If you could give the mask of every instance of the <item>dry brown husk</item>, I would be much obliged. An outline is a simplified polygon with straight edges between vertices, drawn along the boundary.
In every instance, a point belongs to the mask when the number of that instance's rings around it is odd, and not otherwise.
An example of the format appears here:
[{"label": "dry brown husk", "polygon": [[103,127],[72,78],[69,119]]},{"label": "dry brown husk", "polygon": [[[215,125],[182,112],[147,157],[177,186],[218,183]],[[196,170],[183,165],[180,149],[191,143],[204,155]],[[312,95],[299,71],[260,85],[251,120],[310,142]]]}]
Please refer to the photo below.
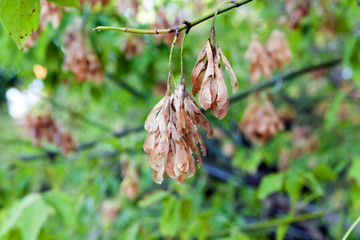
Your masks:
[{"label": "dry brown husk", "polygon": [[220,46],[215,47],[209,39],[201,51],[196,63],[192,72],[191,80],[193,85],[192,92],[195,97],[199,92],[199,103],[202,108],[206,109],[210,109],[214,116],[222,120],[227,115],[229,107],[229,102],[227,90],[220,64],[220,60],[222,60],[226,68],[229,72],[231,84],[233,88],[233,94],[238,90],[238,82],[229,62],[221,50]]},{"label": "dry brown husk", "polygon": [[156,183],[161,184],[166,174],[172,178],[177,179],[177,183],[183,183],[186,179],[186,177],[190,177],[194,175],[196,170],[195,163],[192,153],[196,153],[199,169],[202,163],[200,149],[204,157],[206,153],[205,145],[199,132],[200,125],[208,132],[208,137],[212,137],[213,133],[213,129],[207,120],[203,115],[194,100],[186,89],[185,84],[180,84],[175,90],[173,94],[165,96],[152,110],[149,114],[145,123],[145,128],[148,132],[144,145],[144,151],[150,154],[149,162],[153,170],[153,178]]}]

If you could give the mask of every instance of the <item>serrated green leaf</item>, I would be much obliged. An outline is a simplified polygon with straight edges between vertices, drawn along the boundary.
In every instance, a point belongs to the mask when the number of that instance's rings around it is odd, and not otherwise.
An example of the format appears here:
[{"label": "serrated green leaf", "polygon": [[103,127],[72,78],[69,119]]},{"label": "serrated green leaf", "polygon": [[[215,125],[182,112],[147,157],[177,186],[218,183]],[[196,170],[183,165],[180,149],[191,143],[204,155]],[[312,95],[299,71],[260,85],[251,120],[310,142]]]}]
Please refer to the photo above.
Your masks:
[{"label": "serrated green leaf", "polygon": [[80,6],[79,1],[80,0],[46,0],[60,6],[67,7],[73,7],[78,8]]},{"label": "serrated green leaf", "polygon": [[5,29],[10,36],[15,42],[19,49],[22,50],[24,45],[25,41],[29,35],[37,30],[39,22],[40,16],[40,0],[2,0],[0,3],[0,19]]}]

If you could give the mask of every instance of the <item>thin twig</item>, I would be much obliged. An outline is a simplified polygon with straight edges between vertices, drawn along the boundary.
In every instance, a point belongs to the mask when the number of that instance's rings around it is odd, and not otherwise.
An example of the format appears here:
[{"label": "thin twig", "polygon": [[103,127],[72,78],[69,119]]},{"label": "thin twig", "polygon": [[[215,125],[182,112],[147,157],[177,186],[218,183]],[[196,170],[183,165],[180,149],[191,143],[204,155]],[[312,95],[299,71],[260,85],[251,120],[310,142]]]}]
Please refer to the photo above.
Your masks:
[{"label": "thin twig", "polygon": [[356,220],[347,231],[343,237],[342,240],[346,240],[355,227],[360,221],[360,215]]},{"label": "thin twig", "polygon": [[193,27],[209,19],[213,18],[215,14],[219,15],[230,10],[241,6],[253,1],[254,0],[248,0],[241,2],[233,1],[233,3],[229,6],[219,9],[221,10],[216,10],[202,17],[197,19],[190,22],[187,22],[181,25],[172,27],[167,29],[143,30],[145,29],[124,28],[116,27],[103,26],[99,26],[93,29],[95,31],[100,31],[111,30],[120,31],[128,33],[147,34],[165,34],[172,33],[176,32],[176,30],[182,31],[187,29],[187,31]]}]

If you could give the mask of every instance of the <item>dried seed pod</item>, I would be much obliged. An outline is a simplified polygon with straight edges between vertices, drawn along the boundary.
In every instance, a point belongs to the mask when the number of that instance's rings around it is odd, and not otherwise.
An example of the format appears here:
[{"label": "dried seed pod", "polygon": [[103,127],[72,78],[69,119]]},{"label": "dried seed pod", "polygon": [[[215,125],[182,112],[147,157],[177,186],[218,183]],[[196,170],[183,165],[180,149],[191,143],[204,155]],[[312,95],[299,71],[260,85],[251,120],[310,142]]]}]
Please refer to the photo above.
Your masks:
[{"label": "dried seed pod", "polygon": [[102,7],[106,6],[109,2],[109,0],[80,0],[80,4],[82,5],[87,3],[91,5],[91,7],[95,7],[96,5],[100,5]]},{"label": "dried seed pod", "polygon": [[298,157],[306,153],[313,152],[317,147],[318,143],[317,139],[313,136],[312,132],[309,126],[304,125],[302,126],[295,126],[292,132],[292,140],[294,148],[293,147],[292,154],[294,157]]},{"label": "dried seed pod", "polygon": [[[157,12],[154,25],[151,27],[154,29],[167,29],[171,27],[171,26],[167,19],[165,7],[161,7]],[[163,41],[166,44],[170,46],[172,46],[171,45],[173,41],[173,35],[171,34],[156,34],[155,36],[154,34],[155,41],[158,45],[159,44]]]},{"label": "dried seed pod", "polygon": [[192,92],[195,97],[200,91],[199,98],[200,106],[205,109],[211,109],[211,111],[217,118],[222,119],[226,116],[229,108],[229,103],[227,90],[220,64],[220,60],[222,60],[226,68],[229,72],[231,85],[232,85],[234,94],[237,91],[238,85],[236,77],[229,62],[218,45],[216,49],[209,39],[201,51],[196,63],[192,72],[191,80],[193,85]]},{"label": "dried seed pod", "polygon": [[260,78],[261,74],[262,73],[267,79],[271,77],[272,73],[272,65],[270,57],[268,53],[261,43],[258,37],[259,36],[254,35],[250,44],[246,52],[245,53],[245,59],[249,60],[250,62],[250,66],[249,70],[251,75],[250,79],[253,84],[257,83]]},{"label": "dried seed pod", "polygon": [[77,18],[74,23],[71,27],[70,31],[66,33],[64,37],[65,51],[65,56],[64,65],[65,69],[69,69],[75,76],[79,82],[88,81],[94,81],[100,83],[104,79],[104,75],[101,69],[101,65],[97,57],[93,51],[89,48],[83,35],[81,30],[82,22],[81,18]]},{"label": "dried seed pod", "polygon": [[76,150],[77,142],[73,136],[73,135],[68,132],[62,132],[51,115],[49,114],[41,116],[35,116],[30,113],[26,116],[24,126],[29,132],[29,136],[34,145],[40,148],[43,138],[50,142],[52,142],[58,146],[61,150],[62,154],[66,154],[71,151]]},{"label": "dried seed pod", "polygon": [[116,5],[116,9],[119,14],[128,16],[131,15],[136,16],[138,12],[138,8],[140,4],[139,0],[117,0]]},{"label": "dried seed pod", "polygon": [[119,189],[119,193],[120,195],[124,195],[133,200],[137,197],[139,190],[139,175],[135,165],[131,162],[129,160],[125,160],[122,164],[122,167],[121,174],[123,178]]},{"label": "dried seed pod", "polygon": [[50,142],[52,142],[56,133],[58,132],[58,127],[57,127],[53,118],[50,114],[41,116],[34,116],[33,114],[29,113],[25,118],[25,127],[29,132],[29,136],[34,145],[39,146],[37,147],[41,146],[42,139],[46,139]]},{"label": "dried seed pod", "polygon": [[193,99],[186,89],[184,84],[179,85],[171,96],[165,96],[153,109],[149,114],[145,123],[145,129],[149,132],[144,144],[144,151],[150,154],[149,162],[153,170],[154,182],[161,184],[166,174],[173,178],[177,179],[178,183],[183,183],[186,179],[186,174],[190,177],[194,175],[196,170],[192,153],[195,152],[198,158],[198,166],[201,167],[201,155],[197,145],[200,144],[203,156],[207,155],[203,141],[199,132],[199,127],[203,126],[208,133],[208,137],[212,137],[213,133],[212,127],[203,115]]},{"label": "dried seed pod", "polygon": [[286,21],[291,29],[297,29],[301,20],[301,19],[308,15],[311,5],[311,0],[288,0],[286,4],[285,5],[285,11],[289,13],[286,18]]},{"label": "dried seed pod", "polygon": [[243,118],[239,126],[239,128],[247,138],[253,141],[257,141],[263,144],[271,137],[276,135],[279,130],[283,130],[284,126],[283,123],[277,113],[270,101],[266,101],[265,103],[261,105],[256,102],[251,104],[245,109]]},{"label": "dried seed pod", "polygon": [[123,49],[123,53],[124,52],[127,59],[131,59],[133,56],[135,54],[139,56],[142,52],[146,45],[146,44],[142,38],[138,36],[134,36],[130,35],[129,36],[127,40]]},{"label": "dried seed pod", "polygon": [[268,40],[266,44],[266,49],[269,55],[270,55],[270,59],[272,66],[273,69],[281,69],[284,64],[288,64],[290,61],[292,56],[291,52],[289,48],[288,42],[286,37],[282,32],[278,30],[274,30]]},{"label": "dried seed pod", "polygon": [[55,135],[53,142],[60,148],[62,154],[66,155],[71,151],[75,151],[77,147],[78,144],[76,140],[73,135],[69,132],[66,132],[58,131]]}]

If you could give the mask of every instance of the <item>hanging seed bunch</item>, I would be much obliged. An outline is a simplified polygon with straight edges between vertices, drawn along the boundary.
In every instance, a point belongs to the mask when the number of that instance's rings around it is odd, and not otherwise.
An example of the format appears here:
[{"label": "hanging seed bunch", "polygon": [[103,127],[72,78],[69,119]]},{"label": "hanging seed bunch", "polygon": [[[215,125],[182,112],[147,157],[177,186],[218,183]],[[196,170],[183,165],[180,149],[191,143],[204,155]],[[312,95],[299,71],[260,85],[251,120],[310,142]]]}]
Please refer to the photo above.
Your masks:
[{"label": "hanging seed bunch", "polygon": [[123,179],[120,186],[119,191],[119,195],[121,196],[123,195],[128,197],[129,199],[134,200],[137,196],[139,192],[139,174],[134,162],[130,162],[129,159],[126,158],[121,165],[121,175]]},{"label": "hanging seed bunch", "polygon": [[197,155],[198,168],[202,165],[201,155],[206,156],[206,150],[205,145],[199,131],[201,125],[206,131],[209,138],[213,137],[213,130],[210,124],[204,116],[194,100],[186,88],[186,83],[184,78],[183,63],[183,46],[186,35],[183,40],[181,51],[181,76],[180,83],[170,95],[172,73],[171,72],[171,57],[173,48],[177,40],[179,32],[177,31],[171,47],[169,62],[169,73],[166,96],[152,109],[147,118],[145,124],[145,128],[148,132],[144,145],[144,151],[150,154],[149,162],[153,170],[153,176],[155,183],[161,184],[167,173],[172,178],[176,179],[178,183],[183,183],[187,177],[191,177],[195,174],[196,168],[193,153]]},{"label": "hanging seed bunch", "polygon": [[[154,29],[166,29],[171,27],[171,26],[167,18],[165,8],[162,7],[158,9],[155,19],[155,22],[152,27]],[[167,45],[171,46],[173,40],[173,36],[170,34],[159,34],[154,36],[156,44],[160,44],[162,41]]]},{"label": "hanging seed bunch", "polygon": [[144,144],[144,151],[150,154],[149,164],[153,169],[153,176],[156,183],[161,183],[167,173],[171,178],[177,179],[177,183],[182,183],[186,180],[186,176],[190,177],[194,175],[196,170],[195,163],[192,153],[197,153],[198,168],[202,167],[201,156],[198,144],[200,144],[202,155],[205,156],[206,152],[205,146],[199,131],[200,125],[208,132],[208,137],[212,137],[213,133],[213,129],[196,104],[194,100],[186,89],[185,84],[180,84],[176,89],[173,94],[164,97],[153,109],[148,116],[145,125],[145,129],[149,132]]},{"label": "hanging seed bunch", "polygon": [[109,0],[80,0],[80,3],[81,5],[88,4],[92,7],[94,7],[98,5],[102,7],[106,6],[107,4],[108,6]]},{"label": "hanging seed bunch", "polygon": [[86,43],[85,37],[82,31],[82,20],[79,18],[77,18],[69,31],[65,34],[64,38],[65,50],[65,56],[64,65],[65,69],[69,69],[75,76],[78,82],[89,81],[93,81],[99,83],[101,83],[104,78],[100,63],[96,55]]},{"label": "hanging seed bunch", "polygon": [[266,44],[266,49],[270,57],[272,66],[271,64],[272,69],[281,69],[282,67],[290,62],[292,55],[292,54],[289,48],[288,42],[286,37],[282,32],[278,30],[274,30],[270,36]]},{"label": "hanging seed bunch", "polygon": [[243,118],[239,126],[239,128],[247,138],[253,141],[263,144],[271,137],[276,135],[278,131],[284,129],[284,125],[272,104],[268,99],[263,104],[257,101],[251,102],[245,110]]},{"label": "hanging seed bunch", "polygon": [[[195,97],[199,93],[199,105],[206,110],[210,109],[214,116],[222,120],[227,115],[229,107],[229,102],[227,90],[223,74],[221,68],[221,59],[225,67],[228,71],[230,76],[230,81],[234,94],[238,89],[238,83],[235,75],[229,62],[221,50],[220,46],[216,44],[215,30],[214,21],[210,32],[211,38],[210,37],[201,51],[191,75],[192,87],[192,92]],[[215,21],[216,14],[214,18]]]},{"label": "hanging seed bunch", "polygon": [[272,65],[269,54],[267,52],[265,48],[260,41],[258,36],[257,35],[253,35],[252,40],[246,52],[245,53],[245,59],[249,60],[250,62],[250,66],[249,71],[251,76],[250,79],[251,83],[254,84],[258,82],[261,76],[262,73],[267,79],[271,77],[272,73]]},{"label": "hanging seed bunch", "polygon": [[311,0],[288,0],[285,5],[285,11],[289,14],[281,21],[287,23],[291,29],[297,29],[301,20],[302,19],[309,14],[311,6]]},{"label": "hanging seed bunch", "polygon": [[138,9],[140,5],[140,1],[138,0],[117,0],[115,6],[116,4],[116,9],[119,14],[129,16],[136,16],[138,12]]},{"label": "hanging seed bunch", "polygon": [[68,132],[63,132],[58,126],[53,118],[50,114],[40,116],[36,116],[30,113],[26,116],[24,126],[28,130],[30,139],[35,146],[40,147],[43,139],[44,139],[55,144],[60,148],[62,153],[66,155],[69,152],[75,150],[77,146],[77,142],[73,136],[73,135]]},{"label": "hanging seed bunch", "polygon": [[250,66],[249,71],[251,76],[250,79],[251,83],[254,84],[258,82],[262,73],[266,79],[271,77],[273,70],[277,69],[281,69],[282,67],[290,62],[292,55],[288,43],[286,36],[282,32],[278,30],[274,30],[270,36],[264,48],[259,39],[258,35],[253,35],[252,40],[248,48],[245,53],[245,59],[250,60]]},{"label": "hanging seed bunch", "polygon": [[24,45],[25,49],[28,49],[32,47],[43,30],[47,27],[48,23],[51,23],[52,27],[56,30],[58,28],[63,15],[60,7],[56,5],[45,0],[41,0],[40,20],[39,24],[38,29],[37,31],[32,33],[26,40]]},{"label": "hanging seed bunch", "polygon": [[[211,138],[213,135],[213,131],[212,127],[200,110],[194,99],[186,88],[183,66],[183,45],[187,35],[188,28],[182,41],[181,54],[181,76],[180,83],[170,95],[170,84],[172,75],[171,70],[171,62],[172,50],[180,33],[177,29],[171,48],[169,62],[169,74],[166,95],[152,110],[148,116],[145,124],[145,128],[148,132],[144,145],[144,151],[150,154],[149,164],[153,169],[153,173],[154,181],[160,184],[167,173],[171,178],[177,179],[177,183],[183,183],[187,177],[193,176],[196,170],[193,152],[196,156],[199,169],[202,164],[201,155],[205,157],[206,153],[205,145],[199,131],[201,125],[207,132],[207,137]],[[238,83],[235,75],[229,62],[216,42],[215,31],[215,23],[216,13],[213,20],[213,25],[210,31],[210,37],[201,51],[192,72],[191,78],[192,86],[192,93],[195,97],[199,93],[199,105],[206,110],[210,109],[214,116],[222,120],[227,115],[229,107],[229,100],[226,86],[221,66],[221,60],[230,76],[230,81],[234,94],[238,88]],[[162,28],[167,28],[165,18],[165,14],[158,11],[162,16],[157,18],[162,20],[158,22],[163,24]]]},{"label": "hanging seed bunch", "polygon": [[124,52],[127,59],[131,59],[133,56],[135,54],[139,56],[142,52],[146,45],[145,41],[140,37],[138,36],[134,36],[130,35],[127,40],[123,49],[123,53]]}]

